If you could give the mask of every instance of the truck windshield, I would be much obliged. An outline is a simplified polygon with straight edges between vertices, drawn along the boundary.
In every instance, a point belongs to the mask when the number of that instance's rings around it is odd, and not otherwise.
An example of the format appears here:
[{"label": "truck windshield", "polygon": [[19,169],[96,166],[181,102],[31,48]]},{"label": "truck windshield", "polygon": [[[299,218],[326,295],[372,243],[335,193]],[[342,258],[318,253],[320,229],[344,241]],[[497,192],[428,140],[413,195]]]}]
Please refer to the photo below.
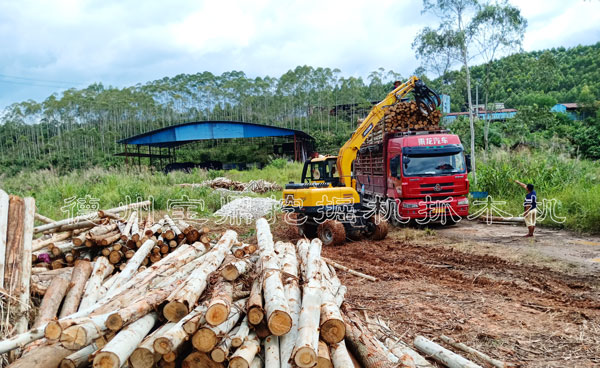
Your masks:
[{"label": "truck windshield", "polygon": [[409,156],[404,156],[402,164],[404,176],[438,176],[449,175],[466,172],[466,168],[464,156],[462,152],[452,154],[431,155],[425,156],[421,155]]}]

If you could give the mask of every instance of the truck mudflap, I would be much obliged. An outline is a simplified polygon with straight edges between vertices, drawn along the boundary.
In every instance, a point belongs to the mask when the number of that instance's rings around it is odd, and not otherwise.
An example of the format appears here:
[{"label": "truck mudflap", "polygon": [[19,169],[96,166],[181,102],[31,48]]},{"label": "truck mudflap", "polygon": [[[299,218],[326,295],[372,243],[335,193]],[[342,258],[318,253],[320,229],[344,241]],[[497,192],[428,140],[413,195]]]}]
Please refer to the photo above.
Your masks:
[{"label": "truck mudflap", "polygon": [[398,200],[396,205],[397,211],[396,215],[400,221],[404,220],[415,219],[434,222],[457,222],[469,215],[469,201],[467,197],[463,196],[458,197],[438,198],[431,198]]}]

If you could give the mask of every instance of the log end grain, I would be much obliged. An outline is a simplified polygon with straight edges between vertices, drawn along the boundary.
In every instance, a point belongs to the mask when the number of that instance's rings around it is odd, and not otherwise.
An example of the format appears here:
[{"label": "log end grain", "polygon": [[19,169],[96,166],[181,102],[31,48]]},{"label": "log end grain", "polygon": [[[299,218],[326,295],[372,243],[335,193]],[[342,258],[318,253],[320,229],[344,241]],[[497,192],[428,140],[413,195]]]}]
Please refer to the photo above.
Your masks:
[{"label": "log end grain", "polygon": [[294,356],[294,361],[297,366],[301,368],[312,367],[317,364],[317,356],[315,352],[312,348],[305,346],[298,348]]},{"label": "log end grain", "polygon": [[149,368],[154,367],[155,363],[155,358],[153,353],[149,349],[143,348],[137,348],[132,354],[129,359],[130,365],[134,368]]},{"label": "log end grain", "polygon": [[62,333],[62,329],[58,321],[54,320],[53,321],[49,321],[44,330],[44,337],[50,340],[56,340],[60,338]]},{"label": "log end grain", "polygon": [[231,346],[235,348],[240,347],[243,343],[244,341],[245,340],[239,337],[233,337],[231,342]]},{"label": "log end grain", "polygon": [[211,351],[211,356],[212,360],[218,363],[222,363],[226,360],[227,356],[224,350],[220,348],[216,348]]},{"label": "log end grain", "polygon": [[184,303],[176,301],[170,301],[163,309],[163,314],[166,319],[171,322],[177,322],[187,315],[189,311],[188,307]]},{"label": "log end grain", "polygon": [[248,322],[253,325],[258,325],[262,321],[264,317],[264,313],[262,309],[258,307],[251,307],[248,311]]},{"label": "log end grain", "polygon": [[284,335],[290,331],[292,326],[292,320],[289,313],[283,311],[275,310],[271,315],[268,320],[268,326],[269,330],[272,334],[276,336],[280,336]]},{"label": "log end grain", "polygon": [[241,357],[233,357],[229,362],[229,368],[249,368],[249,365],[247,361]]},{"label": "log end grain", "polygon": [[183,368],[222,368],[223,364],[215,362],[207,355],[203,353],[197,352],[192,352],[183,360],[182,365]]},{"label": "log end grain", "polygon": [[171,342],[168,338],[162,337],[160,337],[155,340],[153,344],[154,350],[158,353],[163,355],[172,352],[173,348],[173,346]]},{"label": "log end grain", "polygon": [[226,321],[229,315],[230,309],[228,305],[219,303],[220,304],[214,304],[209,307],[205,315],[206,322],[213,326],[217,326],[222,323]]},{"label": "log end grain", "polygon": [[174,363],[177,358],[177,352],[173,351],[170,352],[162,355],[162,360],[167,363]]},{"label": "log end grain", "polygon": [[192,336],[192,344],[198,351],[206,353],[210,352],[214,348],[218,342],[218,339],[216,335],[211,329],[207,328],[201,328]]},{"label": "log end grain", "polygon": [[239,276],[239,272],[237,268],[233,265],[229,264],[225,266],[224,266],[221,273],[224,279],[228,281],[232,281],[236,280]]},{"label": "log end grain", "polygon": [[107,318],[105,322],[105,326],[112,331],[116,331],[120,330],[123,326],[123,320],[117,311],[117,313],[110,314],[108,318]]},{"label": "log end grain", "polygon": [[68,328],[63,331],[60,337],[60,341],[63,346],[68,349],[75,350],[79,350],[87,345],[87,333],[85,329],[79,326],[75,325]]},{"label": "log end grain", "polygon": [[346,327],[343,321],[335,319],[331,319],[326,321],[321,325],[320,332],[322,339],[329,344],[337,344],[343,340],[346,332]]},{"label": "log end grain", "polygon": [[93,368],[117,368],[121,366],[121,363],[117,355],[111,352],[105,352],[101,351],[94,357],[93,364]]},{"label": "log end grain", "polygon": [[64,358],[60,363],[59,368],[77,368],[76,363],[69,359]]}]

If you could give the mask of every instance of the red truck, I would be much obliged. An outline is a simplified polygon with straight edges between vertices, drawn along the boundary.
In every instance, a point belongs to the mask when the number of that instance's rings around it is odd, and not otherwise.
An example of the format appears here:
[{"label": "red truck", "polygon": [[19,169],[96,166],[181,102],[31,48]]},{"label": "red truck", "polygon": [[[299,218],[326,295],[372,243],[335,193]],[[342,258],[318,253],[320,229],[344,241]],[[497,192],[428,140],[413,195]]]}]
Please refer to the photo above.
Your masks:
[{"label": "red truck", "polygon": [[436,131],[398,132],[385,134],[379,143],[362,146],[354,163],[354,171],[357,182],[356,187],[364,200],[388,204],[389,213],[395,215],[388,218],[395,223],[411,220],[452,223],[468,215],[469,209],[468,193],[469,189],[468,173],[470,169],[469,157],[464,154],[462,145],[458,136],[443,130]]}]

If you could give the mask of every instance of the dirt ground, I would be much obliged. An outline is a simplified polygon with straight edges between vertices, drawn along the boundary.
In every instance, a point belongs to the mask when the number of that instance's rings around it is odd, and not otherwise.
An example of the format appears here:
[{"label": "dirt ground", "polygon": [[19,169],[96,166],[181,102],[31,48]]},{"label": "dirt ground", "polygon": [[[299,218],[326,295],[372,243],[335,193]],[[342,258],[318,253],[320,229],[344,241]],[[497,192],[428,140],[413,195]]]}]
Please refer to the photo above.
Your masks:
[{"label": "dirt ground", "polygon": [[596,367],[600,365],[600,288],[598,263],[591,260],[600,257],[600,239],[576,236],[567,232],[542,229],[533,240],[520,238],[525,228],[502,225],[488,225],[472,222],[449,227],[426,230],[392,228],[387,238],[381,242],[361,241],[347,243],[343,246],[324,248],[324,255],[352,268],[379,278],[379,282],[371,282],[340,272],[340,277],[349,290],[347,300],[356,308],[365,308],[369,314],[382,316],[405,342],[411,343],[415,336],[422,335],[439,342],[439,336],[444,334],[499,359],[525,367]]}]

